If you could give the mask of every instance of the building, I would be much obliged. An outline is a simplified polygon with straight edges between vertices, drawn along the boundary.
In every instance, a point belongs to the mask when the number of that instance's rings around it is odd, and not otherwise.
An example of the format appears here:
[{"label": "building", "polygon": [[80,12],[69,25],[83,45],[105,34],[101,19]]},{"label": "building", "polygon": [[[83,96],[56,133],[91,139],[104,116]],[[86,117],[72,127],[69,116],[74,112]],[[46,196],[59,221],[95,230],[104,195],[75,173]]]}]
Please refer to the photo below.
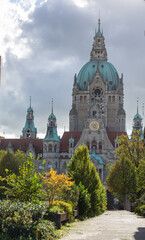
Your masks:
[{"label": "building", "polygon": [[69,131],[64,133],[61,139],[58,136],[57,131],[56,118],[53,112],[53,103],[52,106],[52,110],[48,120],[46,135],[44,139],[36,139],[37,131],[34,125],[34,121],[33,110],[30,102],[30,106],[27,111],[26,123],[22,131],[22,137],[19,139],[7,139],[1,140],[1,149],[11,149],[14,151],[17,149],[21,149],[27,153],[32,152],[35,157],[40,156],[40,160],[38,162],[38,168],[41,172],[42,166],[42,159],[45,159],[45,171],[49,171],[51,167],[57,170],[59,173],[66,172],[67,164],[73,155],[76,148],[80,145],[85,144],[89,150],[91,160],[97,169],[101,180],[103,184],[106,177],[105,165],[109,163],[113,163],[115,160],[115,156],[114,152],[115,148],[115,140],[118,135],[126,134],[126,116],[124,106],[123,73],[120,78],[115,67],[108,61],[107,52],[105,45],[105,39],[103,33],[100,29],[100,18],[98,21],[98,30],[95,34],[89,61],[83,66],[78,74],[74,76],[74,82],[72,92],[72,107],[69,114]]}]

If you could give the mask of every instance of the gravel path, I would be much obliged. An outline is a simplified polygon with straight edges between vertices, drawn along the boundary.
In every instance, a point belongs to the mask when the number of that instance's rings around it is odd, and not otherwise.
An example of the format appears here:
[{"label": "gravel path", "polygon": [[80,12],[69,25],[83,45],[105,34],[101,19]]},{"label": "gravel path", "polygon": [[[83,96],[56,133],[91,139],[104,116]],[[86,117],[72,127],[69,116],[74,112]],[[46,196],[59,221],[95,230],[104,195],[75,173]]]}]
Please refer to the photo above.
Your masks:
[{"label": "gravel path", "polygon": [[75,222],[70,229],[69,233],[64,237],[59,240],[135,240],[145,240],[145,218],[139,217],[138,217],[133,213],[126,211],[106,211],[103,215],[96,217],[90,219],[82,222]]}]

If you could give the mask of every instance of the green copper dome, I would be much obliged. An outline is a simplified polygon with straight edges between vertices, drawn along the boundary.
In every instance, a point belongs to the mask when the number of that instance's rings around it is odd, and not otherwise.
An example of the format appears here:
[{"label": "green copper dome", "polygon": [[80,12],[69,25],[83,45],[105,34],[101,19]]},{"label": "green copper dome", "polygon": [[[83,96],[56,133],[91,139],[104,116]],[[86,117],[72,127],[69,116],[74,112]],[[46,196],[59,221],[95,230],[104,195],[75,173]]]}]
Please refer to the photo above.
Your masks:
[{"label": "green copper dome", "polygon": [[142,119],[141,115],[137,112],[137,113],[134,117],[134,119]]},{"label": "green copper dome", "polygon": [[53,112],[49,115],[49,119],[56,119],[55,114],[54,116]]},{"label": "green copper dome", "polygon": [[30,106],[27,111],[28,112],[33,112],[33,110],[31,106]]},{"label": "green copper dome", "polygon": [[109,62],[105,61],[101,60],[103,61],[90,61],[83,66],[78,75],[77,78],[76,82],[79,88],[79,90],[87,90],[88,88],[88,81],[91,83],[98,69],[102,78],[104,83],[105,83],[107,79],[107,86],[108,90],[115,90],[117,86],[120,82],[121,81],[119,78],[118,73],[114,66]]}]

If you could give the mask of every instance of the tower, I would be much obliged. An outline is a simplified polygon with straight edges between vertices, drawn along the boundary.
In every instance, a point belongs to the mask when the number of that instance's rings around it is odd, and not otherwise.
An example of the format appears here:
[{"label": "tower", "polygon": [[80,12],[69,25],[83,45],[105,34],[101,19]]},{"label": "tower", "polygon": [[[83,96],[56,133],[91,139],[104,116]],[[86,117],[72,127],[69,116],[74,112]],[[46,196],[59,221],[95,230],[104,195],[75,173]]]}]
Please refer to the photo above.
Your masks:
[{"label": "tower", "polygon": [[35,127],[34,123],[34,119],[33,110],[31,106],[31,96],[30,99],[30,105],[27,111],[26,120],[26,122],[24,127],[22,131],[22,138],[27,139],[29,138],[30,140],[30,138],[35,139],[37,134],[37,129]]},{"label": "tower", "polygon": [[[90,154],[90,158],[96,167],[103,183],[107,175],[105,168],[105,165],[110,162],[114,164],[115,158],[115,140],[118,135],[126,134],[125,130],[126,122],[126,116],[124,106],[123,73],[120,78],[115,67],[108,60],[107,52],[105,44],[105,39],[103,33],[100,29],[100,19],[98,19],[98,29],[95,33],[92,49],[90,53],[90,59],[81,69],[78,74],[74,76],[74,81],[72,93],[72,107],[69,114],[69,131],[74,134],[72,135],[77,137],[77,134],[80,134],[80,138],[74,146],[74,150],[80,145],[85,144],[88,148]],[[67,133],[65,133],[63,138],[67,137]],[[70,143],[67,145],[70,146]]]},{"label": "tower", "polygon": [[98,30],[95,34],[92,49],[90,55],[90,61],[85,64],[81,69],[78,75],[75,74],[74,78],[74,82],[72,94],[72,108],[69,115],[69,125],[70,131],[82,131],[86,125],[88,117],[92,118],[104,124],[104,127],[109,129],[109,131],[114,132],[125,132],[126,115],[124,110],[124,106],[123,77],[123,73],[119,79],[118,73],[114,66],[107,60],[107,51],[105,45],[105,39],[100,29],[100,18],[98,21]]},{"label": "tower", "polygon": [[46,165],[46,169],[44,170],[48,171],[52,168],[57,170],[59,169],[59,165],[60,147],[60,139],[57,134],[57,131],[56,118],[53,112],[53,100],[52,102],[52,109],[51,113],[48,118],[48,121],[46,135],[44,139],[43,140],[43,160],[44,158],[47,162]]},{"label": "tower", "polygon": [[137,112],[133,119],[133,130],[140,130],[140,137],[143,138],[143,129],[142,118],[140,114],[139,115],[138,104],[138,98],[137,101]]}]

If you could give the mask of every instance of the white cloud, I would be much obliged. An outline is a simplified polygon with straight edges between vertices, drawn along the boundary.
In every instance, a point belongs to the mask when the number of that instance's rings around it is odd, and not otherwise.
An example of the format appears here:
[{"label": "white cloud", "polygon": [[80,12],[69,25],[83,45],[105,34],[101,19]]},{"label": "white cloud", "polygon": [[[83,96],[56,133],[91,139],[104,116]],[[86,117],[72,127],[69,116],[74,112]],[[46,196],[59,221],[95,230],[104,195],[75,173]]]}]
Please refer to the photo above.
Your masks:
[{"label": "white cloud", "polygon": [[127,127],[129,130],[132,126],[132,119],[136,111],[136,99],[139,95],[141,103],[144,101],[144,72],[145,52],[144,48],[145,40],[144,34],[145,26],[145,2],[136,0],[112,0],[108,1],[102,0],[19,0],[0,0],[1,5],[0,24],[0,53],[3,57],[1,94],[0,95],[0,132],[4,132],[12,134],[15,129],[15,136],[20,136],[25,120],[27,108],[29,104],[29,96],[32,96],[35,119],[35,124],[40,133],[45,135],[48,115],[51,110],[51,98],[53,97],[55,101],[55,113],[57,118],[58,128],[61,134],[65,125],[68,130],[68,117],[71,106],[71,97],[74,74],[79,72],[80,68],[88,61],[93,41],[94,30],[97,25],[97,19],[100,8],[101,16],[101,25],[104,29],[104,33],[108,56],[109,61],[114,65],[120,75],[124,72],[125,106],[127,114]]}]

